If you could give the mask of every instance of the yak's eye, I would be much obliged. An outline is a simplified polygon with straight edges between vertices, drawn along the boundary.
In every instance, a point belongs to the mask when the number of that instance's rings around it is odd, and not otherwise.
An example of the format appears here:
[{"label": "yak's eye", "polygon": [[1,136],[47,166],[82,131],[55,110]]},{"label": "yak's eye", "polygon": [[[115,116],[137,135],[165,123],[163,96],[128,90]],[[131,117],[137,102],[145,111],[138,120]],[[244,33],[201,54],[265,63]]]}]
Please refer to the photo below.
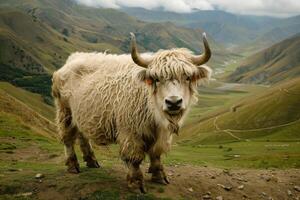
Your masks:
[{"label": "yak's eye", "polygon": [[186,77],[186,81],[191,81],[191,77]]},{"label": "yak's eye", "polygon": [[154,82],[157,83],[161,82],[160,81],[158,78],[154,78]]}]

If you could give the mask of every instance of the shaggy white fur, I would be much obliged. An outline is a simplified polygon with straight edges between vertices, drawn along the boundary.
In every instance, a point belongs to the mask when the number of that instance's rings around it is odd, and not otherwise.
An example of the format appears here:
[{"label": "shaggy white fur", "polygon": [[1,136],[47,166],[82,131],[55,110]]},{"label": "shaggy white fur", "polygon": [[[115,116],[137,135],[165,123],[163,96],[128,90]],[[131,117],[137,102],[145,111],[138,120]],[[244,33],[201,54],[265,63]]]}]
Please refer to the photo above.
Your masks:
[{"label": "shaggy white fur", "polygon": [[[68,59],[66,63],[63,67],[53,74],[53,95],[56,99],[57,111],[57,121],[62,138],[69,138],[64,135],[69,134],[66,130],[66,121],[70,120],[70,126],[75,127],[88,138],[100,145],[105,145],[114,142],[120,143],[120,150],[121,158],[127,162],[142,161],[147,151],[155,152],[159,155],[169,150],[171,145],[173,132],[177,132],[183,120],[183,116],[176,117],[164,116],[157,114],[152,98],[154,94],[152,89],[144,83],[140,82],[140,71],[145,70],[134,63],[129,55],[115,55],[103,53],[74,53]],[[166,80],[171,79],[175,79],[182,80],[182,76],[198,76],[197,80],[191,84],[191,94],[195,97],[196,91],[196,87],[200,80],[210,77],[211,70],[207,67],[203,66],[199,67],[195,66],[190,62],[191,52],[185,49],[173,49],[169,50],[162,50],[152,55],[150,54],[145,55],[155,57],[147,70],[147,76],[155,77]]]}]

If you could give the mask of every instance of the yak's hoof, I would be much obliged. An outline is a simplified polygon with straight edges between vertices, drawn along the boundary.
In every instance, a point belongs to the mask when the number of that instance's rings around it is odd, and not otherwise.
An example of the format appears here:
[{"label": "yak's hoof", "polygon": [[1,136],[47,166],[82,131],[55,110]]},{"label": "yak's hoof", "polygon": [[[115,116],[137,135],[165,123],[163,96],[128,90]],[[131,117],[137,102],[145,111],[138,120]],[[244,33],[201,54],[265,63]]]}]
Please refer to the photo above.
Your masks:
[{"label": "yak's hoof", "polygon": [[86,162],[87,167],[92,168],[100,168],[100,166],[97,160],[90,160]]},{"label": "yak's hoof", "polygon": [[170,184],[170,182],[168,178],[166,177],[162,178],[152,178],[151,181],[155,183],[157,183],[165,185]]},{"label": "yak's hoof", "polygon": [[137,189],[137,187],[140,191],[140,192],[144,194],[148,192],[146,191],[145,187],[145,184],[143,178],[144,177],[133,177],[127,176],[127,183],[129,188],[132,189]]},{"label": "yak's hoof", "polygon": [[80,169],[78,161],[76,157],[70,157],[72,158],[68,158],[66,162],[67,168],[67,170],[69,173],[76,174],[80,173]]},{"label": "yak's hoof", "polygon": [[170,183],[170,182],[164,171],[158,171],[154,173],[152,173],[152,177],[151,180],[152,182],[166,185]]},{"label": "yak's hoof", "polygon": [[143,185],[141,186],[140,187],[140,192],[144,194],[148,193],[147,192],[144,185]]},{"label": "yak's hoof", "polygon": [[75,174],[81,173],[80,172],[79,166],[71,166],[73,167],[68,167],[67,171],[70,173]]}]

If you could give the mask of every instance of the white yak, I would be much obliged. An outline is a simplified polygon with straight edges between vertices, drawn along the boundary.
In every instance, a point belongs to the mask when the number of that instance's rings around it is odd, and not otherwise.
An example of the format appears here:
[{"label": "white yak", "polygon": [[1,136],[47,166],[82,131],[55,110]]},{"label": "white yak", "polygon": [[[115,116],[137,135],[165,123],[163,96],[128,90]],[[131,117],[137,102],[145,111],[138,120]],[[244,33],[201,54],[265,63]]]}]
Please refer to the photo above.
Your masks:
[{"label": "white yak", "polygon": [[149,170],[152,175],[152,181],[164,183],[169,183],[161,161],[161,155],[170,149],[173,133],[177,134],[189,109],[190,105],[196,100],[197,86],[202,80],[210,77],[211,69],[202,65],[209,60],[211,53],[205,34],[203,34],[204,50],[203,55],[194,55],[189,50],[181,48],[179,49],[161,50],[150,55],[139,55],[136,45],[135,36],[131,33],[131,55],[117,55],[102,53],[75,53],[70,56],[63,67],[53,74],[52,93],[55,99],[57,114],[57,123],[60,136],[65,147],[66,164],[70,173],[79,173],[79,164],[74,149],[74,141],[78,138],[83,155],[88,167],[100,167],[88,140],[92,140],[99,145],[105,145],[116,142],[120,144],[120,157],[127,165],[129,169],[127,180],[129,187],[138,187],[145,193],[143,176],[140,165],[148,153],[151,162]]}]

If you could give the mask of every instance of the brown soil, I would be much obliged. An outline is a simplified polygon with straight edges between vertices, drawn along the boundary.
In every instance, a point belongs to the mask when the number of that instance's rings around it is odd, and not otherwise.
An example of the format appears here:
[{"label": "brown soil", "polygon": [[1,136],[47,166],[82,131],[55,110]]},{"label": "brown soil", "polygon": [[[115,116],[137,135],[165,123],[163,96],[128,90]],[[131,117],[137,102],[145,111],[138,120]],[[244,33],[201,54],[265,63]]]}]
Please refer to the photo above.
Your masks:
[{"label": "brown soil", "polygon": [[[238,200],[241,199],[272,199],[276,200],[295,199],[300,199],[300,192],[293,187],[300,185],[300,169],[278,170],[255,170],[251,169],[235,170],[226,170],[206,167],[199,167],[187,165],[181,165],[179,166],[171,166],[165,167],[171,182],[169,185],[162,185],[150,182],[150,175],[145,172],[146,185],[148,192],[158,197],[167,197],[173,199],[215,199],[220,196],[224,199]],[[95,170],[103,170],[111,176],[116,177],[116,182],[110,183],[98,181],[92,181],[83,185],[74,185],[66,186],[64,180],[72,182],[72,177],[78,176],[59,171],[60,176],[56,177],[56,181],[54,185],[52,180],[47,182],[47,176],[43,178],[43,182],[31,185],[35,190],[36,194],[39,199],[80,199],[80,197],[86,197],[90,194],[96,191],[110,188],[112,184],[117,184],[120,189],[121,197],[125,197],[130,193],[136,193],[138,198],[139,194],[138,190],[132,191],[127,188],[125,179],[126,167],[118,163],[111,169],[104,168]],[[146,172],[147,165],[142,167]],[[62,182],[63,187],[59,186]],[[90,169],[83,169],[86,171]]]},{"label": "brown soil", "polygon": [[[170,185],[164,185],[156,184],[150,182],[150,174],[146,173],[149,164],[145,164],[141,167],[145,172],[146,188],[149,194],[153,194],[154,196],[175,199],[215,199],[222,196],[222,199],[238,200],[243,199],[272,199],[276,200],[295,199],[300,199],[300,191],[296,188],[300,186],[300,169],[292,169],[282,170],[274,169],[268,170],[246,169],[235,169],[227,170],[216,168],[187,165],[181,165],[165,166],[166,172],[170,180]],[[125,198],[129,194],[137,195],[137,199],[144,199],[139,197],[139,190],[133,191],[128,189],[126,183],[126,175],[127,169],[120,161],[116,161],[112,167],[107,167],[107,163],[104,161],[103,168],[95,169],[89,169],[81,165],[82,173],[78,175],[69,174],[62,168],[53,171],[53,169],[47,174],[44,168],[45,177],[40,180],[34,178],[36,171],[26,170],[25,171],[19,170],[6,172],[0,175],[8,180],[13,180],[17,177],[21,177],[29,174],[32,178],[21,183],[21,190],[16,191],[12,194],[22,194],[25,192],[32,192],[31,196],[35,199],[41,199],[45,200],[50,199],[62,200],[69,199],[83,199],[96,191],[109,189],[113,186],[120,191],[121,198]],[[9,162],[19,160],[25,160],[38,163],[40,162],[55,163],[63,167],[63,154],[52,158],[46,153],[33,145],[29,147],[21,150],[15,150],[13,154],[9,154],[1,153],[0,159]],[[92,170],[101,170],[110,177],[114,177],[113,181],[107,181],[104,177],[91,176],[95,171]],[[0,185],[0,200],[1,198],[1,185],[3,188],[3,181]],[[90,176],[85,179],[85,174]],[[4,181],[4,185],[10,183]]]}]

